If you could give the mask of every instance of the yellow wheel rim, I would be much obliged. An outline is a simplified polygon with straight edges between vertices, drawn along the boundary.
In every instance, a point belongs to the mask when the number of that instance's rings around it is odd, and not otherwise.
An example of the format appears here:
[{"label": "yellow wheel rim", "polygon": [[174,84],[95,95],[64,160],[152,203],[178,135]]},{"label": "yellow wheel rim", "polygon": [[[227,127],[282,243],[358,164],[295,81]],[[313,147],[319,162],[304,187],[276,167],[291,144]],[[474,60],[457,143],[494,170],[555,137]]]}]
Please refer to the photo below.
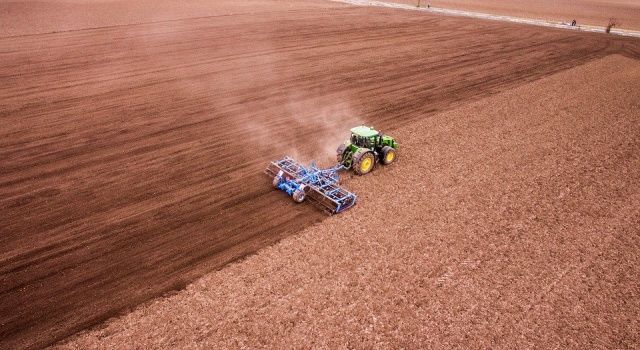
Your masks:
[{"label": "yellow wheel rim", "polygon": [[371,157],[367,157],[363,159],[361,163],[361,171],[364,172],[368,172],[370,169],[372,165],[372,160],[369,158]]},{"label": "yellow wheel rim", "polygon": [[386,162],[389,163],[393,161],[395,157],[395,152],[391,151],[389,151],[386,155]]}]

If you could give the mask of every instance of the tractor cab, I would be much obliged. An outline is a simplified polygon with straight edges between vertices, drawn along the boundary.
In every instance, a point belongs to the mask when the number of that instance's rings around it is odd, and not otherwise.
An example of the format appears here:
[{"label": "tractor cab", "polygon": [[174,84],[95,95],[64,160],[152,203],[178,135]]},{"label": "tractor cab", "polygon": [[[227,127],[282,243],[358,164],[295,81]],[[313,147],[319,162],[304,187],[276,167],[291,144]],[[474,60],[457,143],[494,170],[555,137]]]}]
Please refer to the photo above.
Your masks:
[{"label": "tractor cab", "polygon": [[381,163],[384,165],[390,165],[396,158],[396,150],[398,145],[394,138],[381,133],[372,128],[363,125],[352,128],[350,139],[340,144],[336,151],[337,155],[337,160],[343,167],[353,169],[356,174],[363,175],[371,171],[376,163]]},{"label": "tractor cab", "polygon": [[351,143],[357,146],[362,148],[366,148],[370,149],[375,147],[379,144],[378,140],[379,132],[369,127],[363,126],[359,126],[351,129]]}]

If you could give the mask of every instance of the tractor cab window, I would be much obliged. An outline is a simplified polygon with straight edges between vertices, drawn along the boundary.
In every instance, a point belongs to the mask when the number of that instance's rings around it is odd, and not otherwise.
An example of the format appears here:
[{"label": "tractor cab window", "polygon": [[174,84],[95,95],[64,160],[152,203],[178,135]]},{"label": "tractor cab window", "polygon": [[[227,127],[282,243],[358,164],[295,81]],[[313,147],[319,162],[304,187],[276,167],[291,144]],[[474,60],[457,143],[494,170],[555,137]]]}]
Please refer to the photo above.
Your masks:
[{"label": "tractor cab window", "polygon": [[353,134],[351,138],[351,143],[352,143],[358,146],[358,147],[369,148],[371,147],[369,138],[360,136]]}]

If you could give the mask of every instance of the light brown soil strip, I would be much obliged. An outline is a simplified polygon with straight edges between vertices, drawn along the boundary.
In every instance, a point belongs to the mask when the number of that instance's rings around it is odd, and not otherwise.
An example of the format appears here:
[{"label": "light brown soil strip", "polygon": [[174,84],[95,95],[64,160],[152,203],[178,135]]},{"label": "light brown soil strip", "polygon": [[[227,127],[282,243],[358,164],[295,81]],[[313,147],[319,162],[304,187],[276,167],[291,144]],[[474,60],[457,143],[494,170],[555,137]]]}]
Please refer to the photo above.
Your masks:
[{"label": "light brown soil strip", "polygon": [[359,0],[334,0],[336,1],[357,6],[371,6],[405,10],[418,11],[422,13],[426,13],[440,15],[465,17],[486,20],[493,20],[497,21],[539,26],[568,30],[572,30],[613,35],[630,36],[628,37],[640,38],[640,31],[626,30],[620,29],[616,27],[617,20],[611,19],[611,25],[606,27],[602,26],[575,25],[570,21],[562,21],[562,22],[520,17],[509,16],[461,10],[432,7],[426,7],[403,4],[399,4],[394,2]]},{"label": "light brown soil strip", "polygon": [[[577,20],[578,25],[584,24],[602,27],[606,25],[611,17],[618,19],[620,28],[635,30],[640,30],[640,2],[633,0],[538,0],[534,1],[524,0],[420,0],[421,7],[429,6],[438,8],[462,10],[544,20],[567,22],[570,23],[573,19]],[[417,6],[419,0],[389,0],[389,2],[399,3]]]}]

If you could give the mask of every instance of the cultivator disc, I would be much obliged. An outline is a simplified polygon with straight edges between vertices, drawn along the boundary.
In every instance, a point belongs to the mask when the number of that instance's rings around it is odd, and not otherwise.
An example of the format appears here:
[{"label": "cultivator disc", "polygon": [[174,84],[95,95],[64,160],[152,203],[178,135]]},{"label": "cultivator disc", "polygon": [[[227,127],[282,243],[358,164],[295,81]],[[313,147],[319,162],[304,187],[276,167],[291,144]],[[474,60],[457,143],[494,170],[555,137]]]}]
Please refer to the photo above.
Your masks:
[{"label": "cultivator disc", "polygon": [[356,195],[342,188],[338,184],[339,178],[338,171],[344,168],[340,165],[326,169],[320,169],[312,162],[310,166],[306,167],[289,157],[284,157],[283,159],[271,162],[265,171],[268,175],[273,176],[273,186],[293,197],[296,202],[301,202],[308,198],[322,209],[331,214],[339,213],[355,205],[356,201]]}]

